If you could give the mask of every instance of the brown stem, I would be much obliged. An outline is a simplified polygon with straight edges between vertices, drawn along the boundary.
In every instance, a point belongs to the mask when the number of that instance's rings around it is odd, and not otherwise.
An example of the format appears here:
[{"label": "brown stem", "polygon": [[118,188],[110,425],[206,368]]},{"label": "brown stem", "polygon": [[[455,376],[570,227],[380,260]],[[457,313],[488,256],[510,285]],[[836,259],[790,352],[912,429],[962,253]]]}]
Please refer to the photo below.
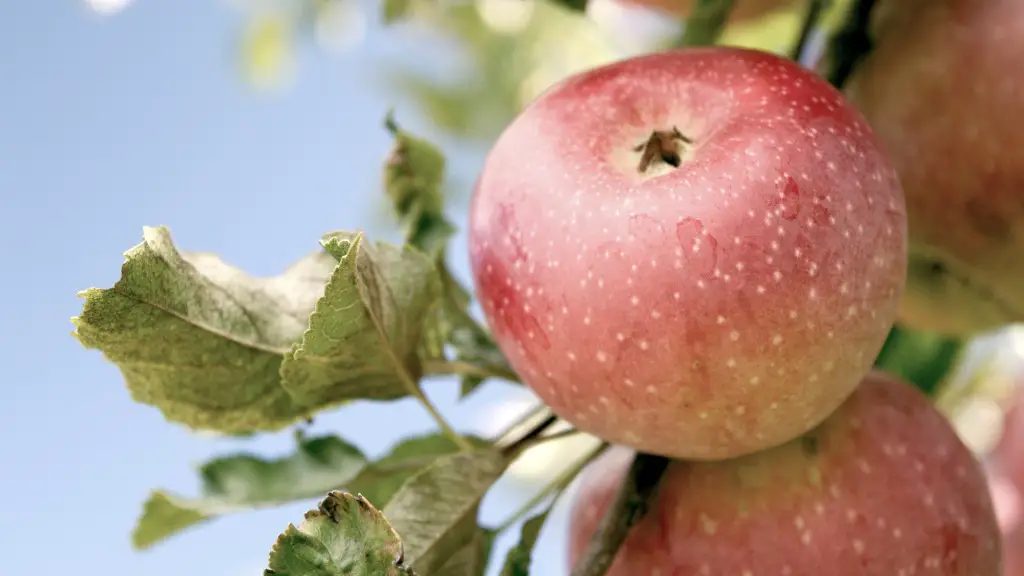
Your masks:
[{"label": "brown stem", "polygon": [[645,516],[655,495],[661,479],[669,463],[667,458],[637,452],[623,483],[584,552],[573,569],[571,576],[603,576],[611,565],[618,551],[634,526]]}]

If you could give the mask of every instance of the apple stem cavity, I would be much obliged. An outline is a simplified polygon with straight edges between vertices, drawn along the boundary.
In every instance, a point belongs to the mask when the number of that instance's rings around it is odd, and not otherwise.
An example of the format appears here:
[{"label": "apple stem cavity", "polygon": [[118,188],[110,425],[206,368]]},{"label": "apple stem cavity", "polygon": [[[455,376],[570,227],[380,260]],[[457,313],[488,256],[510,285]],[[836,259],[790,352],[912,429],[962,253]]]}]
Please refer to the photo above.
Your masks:
[{"label": "apple stem cavity", "polygon": [[619,488],[612,502],[580,558],[573,568],[571,576],[604,576],[633,527],[646,515],[652,504],[661,480],[670,462],[669,458],[643,453],[636,453],[625,479]]},{"label": "apple stem cavity", "polygon": [[680,132],[674,125],[671,130],[660,131],[654,130],[646,141],[634,147],[634,152],[641,152],[641,157],[638,166],[637,171],[642,174],[646,173],[653,163],[659,160],[674,168],[678,168],[682,161],[680,150],[680,143],[691,145],[695,142]]}]

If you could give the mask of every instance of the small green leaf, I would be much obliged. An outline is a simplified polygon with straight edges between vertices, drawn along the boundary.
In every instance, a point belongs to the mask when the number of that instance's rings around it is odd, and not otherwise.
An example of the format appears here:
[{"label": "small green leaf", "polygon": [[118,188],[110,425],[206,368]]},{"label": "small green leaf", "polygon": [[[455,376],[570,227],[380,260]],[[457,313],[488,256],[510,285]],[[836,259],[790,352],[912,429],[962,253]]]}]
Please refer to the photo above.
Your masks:
[{"label": "small green leaf", "polygon": [[505,563],[499,576],[528,576],[532,557],[532,552],[545,522],[551,510],[550,506],[544,511],[534,516],[525,522],[521,529],[520,541],[507,554]]},{"label": "small green leaf", "polygon": [[413,136],[401,129],[390,114],[384,124],[396,140],[384,170],[384,182],[385,190],[392,203],[393,210],[399,218],[407,243],[414,246],[435,259],[443,255],[446,243],[457,229],[444,215],[443,183],[446,159],[437,147],[425,140]]},{"label": "small green leaf", "polygon": [[964,341],[958,338],[931,333],[911,330],[903,326],[896,325],[891,330],[881,351],[875,361],[875,368],[896,376],[912,384],[926,394],[935,395],[950,372],[955,368],[964,348]]},{"label": "small green leaf", "polygon": [[310,255],[276,277],[254,278],[209,254],[178,252],[166,227],[146,228],[143,233],[144,241],[126,252],[120,280],[110,289],[88,289],[80,294],[86,299],[81,315],[72,319],[77,339],[87,348],[96,349],[119,367],[134,400],[159,408],[168,420],[196,428],[232,433],[279,429],[309,414],[309,410],[296,404],[281,386],[279,370],[284,352],[302,335],[313,307],[337,261],[323,251]]},{"label": "small green leaf", "polygon": [[133,544],[136,548],[145,549],[186,528],[226,513],[260,507],[280,505],[291,501],[319,496],[329,491],[343,486],[364,471],[367,460],[360,450],[332,435],[300,440],[297,451],[292,455],[277,459],[264,459],[248,454],[243,454],[214,459],[200,468],[201,496],[193,499],[182,498],[162,491],[154,492],[146,504],[133,533]]},{"label": "small green leaf", "polygon": [[286,354],[281,370],[284,388],[303,404],[321,406],[352,399],[391,400],[416,393],[422,369],[418,352],[424,330],[425,321],[439,305],[442,288],[433,262],[420,252],[407,248],[398,248],[384,243],[370,244],[359,234],[341,232],[325,235],[322,245],[341,262],[330,278],[324,294],[318,301],[301,341]]},{"label": "small green leaf", "polygon": [[384,512],[402,538],[405,546],[406,564],[423,575],[432,575],[473,538],[477,527],[476,514],[480,501],[490,488],[502,475],[509,464],[509,457],[493,447],[442,457],[429,467],[413,476],[407,481],[384,508]]},{"label": "small green leaf", "polygon": [[408,573],[400,565],[402,558],[402,542],[383,514],[363,497],[340,492],[332,492],[320,504],[317,510],[306,513],[304,521],[297,528],[291,525],[279,536],[270,553],[269,568],[264,572],[264,576],[397,576]]}]

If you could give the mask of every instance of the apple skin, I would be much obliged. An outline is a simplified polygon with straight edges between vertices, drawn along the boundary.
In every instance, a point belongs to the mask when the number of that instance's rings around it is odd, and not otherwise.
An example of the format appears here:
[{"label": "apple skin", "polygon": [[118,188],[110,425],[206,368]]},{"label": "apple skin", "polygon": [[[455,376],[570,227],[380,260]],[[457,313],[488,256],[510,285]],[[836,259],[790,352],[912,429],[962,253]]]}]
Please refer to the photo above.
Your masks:
[{"label": "apple skin", "polygon": [[[646,452],[687,459],[725,459],[783,443],[818,424],[847,397],[870,368],[894,320],[905,278],[906,218],[902,192],[892,166],[863,118],[827,83],[789,60],[754,50],[716,46],[643,55],[578,74],[549,89],[510,123],[488,154],[471,201],[468,234],[471,267],[479,301],[499,347],[522,378],[559,416],[592,435]],[[674,127],[695,141],[676,170],[663,163],[640,175],[636,147],[654,131]]]},{"label": "apple skin", "polygon": [[[733,23],[756,19],[779,8],[793,4],[792,0],[736,0],[728,20]],[[671,15],[678,18],[686,18],[694,9],[698,0],[619,0],[623,3],[636,6],[641,6]]]},{"label": "apple skin", "polygon": [[[629,535],[606,576],[661,575],[765,575],[894,576],[900,574],[963,576],[1001,576],[1000,536],[982,467],[946,420],[918,390],[878,372],[869,374],[851,397],[819,427],[803,437],[769,451],[721,462],[674,462],[669,465],[650,510]],[[570,517],[570,563],[575,564],[598,525],[623,478],[633,452],[616,446],[588,466],[583,474]]]},{"label": "apple skin", "polygon": [[845,89],[850,100],[859,107],[886,145],[899,172],[906,193],[910,240],[910,265],[900,315],[904,323],[919,330],[968,335],[1024,320],[1024,80],[1024,3],[1019,0],[904,0],[880,3],[873,20],[874,50],[854,73]]},{"label": "apple skin", "polygon": [[1024,386],[1018,384],[1005,415],[1002,434],[999,441],[988,458],[990,462],[990,482],[993,487],[993,497],[1000,515],[1004,537],[1004,576],[1024,576]]}]

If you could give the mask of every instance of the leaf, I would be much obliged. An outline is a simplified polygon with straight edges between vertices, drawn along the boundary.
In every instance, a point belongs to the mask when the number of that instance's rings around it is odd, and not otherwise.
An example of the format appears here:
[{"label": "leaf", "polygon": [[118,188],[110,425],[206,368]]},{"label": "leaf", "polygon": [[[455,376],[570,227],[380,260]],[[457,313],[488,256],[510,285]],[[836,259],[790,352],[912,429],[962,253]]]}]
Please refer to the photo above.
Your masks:
[{"label": "leaf", "polygon": [[308,256],[277,277],[255,278],[222,262],[217,256],[176,251],[167,228],[145,228],[142,243],[126,252],[120,280],[110,289],[88,289],[79,294],[86,299],[81,315],[71,319],[76,328],[74,335],[86,348],[97,349],[120,368],[133,399],[159,408],[167,419],[195,428],[234,433],[279,429],[309,414],[309,410],[295,403],[281,386],[279,371],[284,352],[301,337],[313,307],[338,261],[322,251]]},{"label": "leaf", "polygon": [[370,244],[359,234],[340,232],[324,236],[322,243],[326,250],[340,260],[310,318],[309,325],[300,342],[286,354],[281,370],[284,388],[305,405],[324,405],[350,399],[391,400],[416,393],[422,369],[417,351],[424,331],[425,320],[439,304],[441,287],[435,267],[429,258],[414,249],[395,247],[384,243]]},{"label": "leaf", "polygon": [[[461,449],[449,437],[439,434],[405,439],[391,449],[389,453],[365,468],[362,472],[346,485],[347,490],[363,495],[377,506],[386,506],[395,494],[408,479],[434,463],[439,457],[457,453]],[[473,437],[466,437],[473,445],[482,448],[491,444],[485,440]]]},{"label": "leaf", "polygon": [[895,325],[891,330],[875,362],[875,367],[900,378],[912,384],[926,394],[934,396],[947,376],[956,366],[961,356],[965,344],[963,340],[938,334],[911,330],[903,326]]},{"label": "leaf", "polygon": [[493,544],[496,534],[493,530],[477,527],[470,540],[449,558],[436,572],[436,576],[485,576]]},{"label": "leaf", "polygon": [[507,554],[505,563],[499,576],[528,576],[532,557],[532,552],[545,522],[551,511],[550,505],[547,509],[526,521],[522,526],[520,540]]},{"label": "leaf", "polygon": [[134,546],[139,549],[145,549],[191,526],[234,511],[282,504],[300,499],[317,497],[329,491],[343,486],[365,470],[367,459],[359,449],[334,436],[323,436],[300,440],[297,451],[286,457],[275,459],[264,459],[248,454],[242,454],[214,459],[200,468],[201,483],[201,496],[193,499],[182,498],[163,491],[155,491],[145,505],[132,536]]},{"label": "leaf", "polygon": [[455,227],[444,215],[443,185],[445,165],[445,158],[439,149],[428,141],[413,136],[400,128],[390,113],[384,124],[395,139],[394,145],[384,169],[384,186],[395,213],[399,218],[407,243],[414,246],[435,259],[442,257],[447,242],[456,231]]},{"label": "leaf", "polygon": [[241,57],[242,71],[246,80],[258,89],[268,89],[284,87],[292,78],[295,65],[295,54],[293,39],[295,22],[276,14],[260,14],[249,21],[241,39]]},{"label": "leaf", "polygon": [[405,546],[406,563],[419,573],[426,575],[434,574],[452,555],[457,554],[467,541],[472,539],[477,528],[476,513],[480,500],[501,476],[509,464],[508,456],[493,447],[441,457],[431,466],[411,477],[385,507],[384,512],[402,538]]},{"label": "leaf", "polygon": [[307,512],[304,521],[297,527],[291,525],[279,536],[270,553],[268,569],[264,571],[264,576],[397,576],[408,573],[398,566],[402,559],[402,542],[383,514],[364,498],[341,492],[332,492],[320,503],[318,510]]}]

